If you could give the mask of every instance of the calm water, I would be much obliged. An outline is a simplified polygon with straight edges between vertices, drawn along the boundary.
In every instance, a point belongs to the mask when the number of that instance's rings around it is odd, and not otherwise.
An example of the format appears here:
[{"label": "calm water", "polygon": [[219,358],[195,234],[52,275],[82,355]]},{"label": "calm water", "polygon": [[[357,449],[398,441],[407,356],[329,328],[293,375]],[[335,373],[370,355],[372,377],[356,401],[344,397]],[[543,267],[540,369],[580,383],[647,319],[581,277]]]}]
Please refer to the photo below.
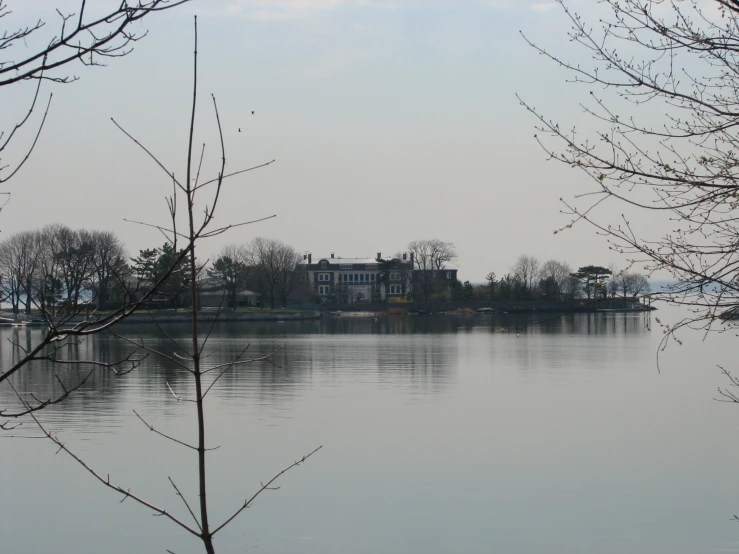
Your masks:
[{"label": "calm water", "polygon": [[[310,323],[220,325],[211,339],[212,363],[224,361],[250,342],[253,356],[284,347],[270,364],[249,365],[226,375],[213,389],[207,402],[210,446],[222,446],[210,455],[211,519],[227,518],[262,481],[319,444],[325,447],[307,463],[285,475],[279,491],[268,492],[216,539],[219,553],[442,553],[703,553],[739,551],[739,524],[729,520],[739,510],[738,443],[735,438],[739,407],[711,400],[724,381],[716,366],[736,363],[733,333],[707,339],[685,334],[685,346],[670,345],[656,366],[657,346],[663,334],[653,315],[629,314],[568,316],[514,332],[529,319],[457,318],[337,319]],[[174,525],[100,485],[46,441],[2,438],[0,442],[0,552],[7,553],[199,553],[199,544]],[[197,502],[194,453],[149,432],[132,412],[134,408],[160,430],[189,441],[194,437],[192,404],[176,402],[166,388],[167,381],[179,395],[191,393],[190,382],[171,363],[155,358],[122,379],[99,373],[90,386],[56,409],[44,412],[44,419],[97,470],[186,519],[187,514],[166,478],[170,475],[193,504]],[[131,348],[119,339],[101,336],[78,348],[78,354],[112,358],[125,356]],[[51,369],[40,366],[26,372],[17,385],[42,397],[56,390]],[[37,330],[1,329],[0,363],[8,364],[16,353],[6,339],[28,342]],[[128,335],[162,351],[174,348],[154,328],[122,327]],[[185,340],[186,327],[168,326],[170,336]],[[679,315],[661,310],[656,317],[672,321]],[[6,389],[0,389],[2,406],[12,400]]]}]

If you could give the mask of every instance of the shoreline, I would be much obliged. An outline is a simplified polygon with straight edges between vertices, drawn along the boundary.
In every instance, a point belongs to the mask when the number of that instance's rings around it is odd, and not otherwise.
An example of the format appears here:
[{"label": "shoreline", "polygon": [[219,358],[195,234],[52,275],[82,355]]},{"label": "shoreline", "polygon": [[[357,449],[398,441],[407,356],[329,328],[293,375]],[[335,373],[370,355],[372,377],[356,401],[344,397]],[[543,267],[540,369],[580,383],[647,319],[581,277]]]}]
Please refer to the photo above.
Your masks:
[{"label": "shoreline", "polygon": [[[263,312],[250,312],[210,311],[206,310],[198,312],[199,321],[204,323],[221,322],[277,321],[291,321],[314,320],[320,319],[321,313],[317,311]],[[141,311],[128,316],[115,325],[153,323],[188,323],[192,321],[191,312],[182,311],[178,312],[173,311],[165,312],[149,312]],[[43,320],[35,319],[32,313],[31,320],[19,319],[14,322],[0,322],[0,326],[15,327],[34,327],[46,325]],[[81,315],[69,319],[69,323],[74,324],[86,321],[94,321],[94,317]],[[27,314],[19,314],[23,319]]]},{"label": "shoreline", "polygon": [[[206,323],[218,322],[255,322],[272,321],[276,322],[317,320],[326,317],[377,318],[381,317],[456,316],[533,314],[542,313],[563,315],[581,313],[647,313],[658,309],[651,305],[626,303],[624,299],[606,299],[597,302],[575,301],[558,302],[540,301],[492,301],[371,304],[323,305],[320,310],[250,311],[242,312],[225,309],[220,311],[204,309],[198,312],[199,320]],[[159,311],[140,311],[129,316],[117,324],[138,323],[186,323],[192,320],[190,311],[163,310]],[[0,315],[0,326],[37,326],[46,324],[37,314],[18,314],[17,318],[11,313],[3,311]],[[90,313],[71,318],[68,322],[73,324],[85,321],[94,321],[94,314]]]}]

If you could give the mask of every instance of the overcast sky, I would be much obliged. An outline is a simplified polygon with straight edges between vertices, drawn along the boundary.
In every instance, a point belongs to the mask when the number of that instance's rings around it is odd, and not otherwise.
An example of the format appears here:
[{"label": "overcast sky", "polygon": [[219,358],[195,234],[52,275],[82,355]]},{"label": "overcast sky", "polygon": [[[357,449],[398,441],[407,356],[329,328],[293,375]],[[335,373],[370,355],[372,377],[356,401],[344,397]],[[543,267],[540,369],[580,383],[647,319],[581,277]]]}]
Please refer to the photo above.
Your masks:
[{"label": "overcast sky", "polygon": [[[588,97],[588,88],[566,83],[567,74],[526,45],[520,32],[557,51],[576,57],[567,37],[568,23],[556,3],[529,0],[447,1],[293,0],[197,0],[188,5],[145,20],[150,33],[127,58],[112,60],[106,68],[75,67],[78,83],[44,87],[54,95],[50,116],[32,160],[8,185],[13,197],[0,218],[3,235],[57,221],[75,227],[113,230],[123,238],[131,253],[163,243],[157,231],[125,222],[125,218],[165,224],[167,215],[164,197],[172,188],[165,175],[110,122],[111,116],[149,147],[178,175],[184,174],[192,68],[192,15],[199,13],[200,71],[199,142],[207,141],[212,171],[218,159],[209,93],[216,94],[225,132],[229,171],[276,159],[275,164],[229,182],[217,221],[225,224],[277,214],[271,221],[241,228],[206,244],[208,256],[228,243],[244,243],[256,236],[275,237],[315,256],[361,257],[401,252],[412,239],[438,238],[456,244],[461,280],[482,281],[489,270],[504,275],[521,254],[567,261],[572,265],[625,263],[586,225],[555,235],[554,230],[568,223],[559,200],[587,188],[586,176],[550,161],[534,140],[534,120],[517,101],[516,93],[565,124],[579,122],[588,128],[577,102]],[[55,25],[53,7],[60,5],[73,9],[75,1],[8,1],[18,24],[41,15]],[[1,123],[6,126],[23,111],[29,89],[16,86],[0,89]],[[602,206],[602,217],[617,217],[621,206]],[[594,10],[593,2],[574,2],[582,10]]]}]

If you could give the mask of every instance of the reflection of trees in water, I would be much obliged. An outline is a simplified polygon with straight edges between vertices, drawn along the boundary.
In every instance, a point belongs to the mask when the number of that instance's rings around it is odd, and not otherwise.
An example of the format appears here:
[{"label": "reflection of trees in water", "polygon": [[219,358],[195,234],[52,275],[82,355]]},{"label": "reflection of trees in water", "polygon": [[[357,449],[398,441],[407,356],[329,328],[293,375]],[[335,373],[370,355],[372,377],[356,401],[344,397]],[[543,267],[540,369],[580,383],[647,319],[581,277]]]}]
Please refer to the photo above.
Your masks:
[{"label": "reflection of trees in water", "polygon": [[[220,379],[215,391],[218,396],[233,401],[252,399],[271,403],[278,398],[291,398],[305,388],[318,385],[337,386],[343,383],[356,382],[358,373],[366,373],[372,379],[377,379],[378,371],[383,379],[408,382],[421,387],[438,386],[448,381],[450,363],[456,356],[454,341],[426,340],[408,335],[428,333],[445,334],[456,332],[458,327],[452,318],[386,318],[329,317],[319,320],[287,322],[220,323],[216,325],[207,350],[211,355],[205,363],[214,365],[230,361],[249,343],[248,357],[258,357],[282,349],[268,362],[242,366],[227,373]],[[158,334],[156,329],[147,327],[145,332],[130,336],[156,349],[171,350],[172,342]],[[156,368],[145,367],[149,378],[176,380],[181,371],[160,362]],[[174,340],[182,340],[187,329],[173,325],[165,329]]]},{"label": "reflection of trees in water", "polygon": [[[209,341],[207,364],[215,365],[231,360],[250,342],[249,357],[262,356],[283,347],[270,363],[242,366],[224,375],[213,392],[222,398],[241,402],[251,399],[266,403],[289,398],[312,386],[337,386],[361,382],[363,373],[371,380],[415,387],[426,391],[445,386],[452,379],[451,370],[458,356],[457,343],[451,335],[478,329],[545,335],[610,336],[640,335],[648,331],[651,314],[615,313],[588,313],[553,317],[547,314],[518,314],[455,316],[369,317],[327,317],[320,320],[288,322],[218,323]],[[126,398],[125,390],[131,389],[138,398],[160,398],[168,393],[166,383],[185,397],[191,392],[188,375],[171,361],[151,354],[137,370],[120,378],[105,370],[95,371],[85,386],[52,410],[50,415],[84,411],[92,403],[97,411],[115,411]],[[27,371],[20,372],[14,382],[24,394],[34,393],[41,400],[59,395],[63,391],[55,376],[71,384],[87,371],[83,368],[52,366],[49,362],[39,361],[31,364]],[[124,358],[135,347],[117,337],[97,335],[78,344],[66,347],[65,356],[107,361]],[[38,339],[39,328],[0,328],[0,363],[7,367]],[[178,348],[153,325],[120,325],[117,331],[156,350],[170,353]],[[184,344],[188,333],[188,325],[168,324],[164,328],[171,338]],[[8,387],[0,387],[0,408],[8,408],[18,403]],[[21,346],[12,345],[8,338]]]},{"label": "reflection of trees in water", "polygon": [[601,335],[624,335],[641,334],[649,331],[651,316],[649,312],[643,313],[590,313],[559,315],[541,314],[506,314],[487,316],[488,326],[492,332],[517,332],[533,334]]},{"label": "reflection of trees in water", "polygon": [[[118,376],[106,369],[95,369],[82,387],[62,402],[44,410],[43,417],[52,420],[62,414],[87,411],[92,404],[97,413],[118,411],[128,389],[134,390],[137,397],[159,397],[168,393],[166,382],[183,394],[189,393],[190,382],[185,372],[171,361],[150,353],[139,367],[126,375]],[[68,388],[76,384],[90,372],[91,365],[76,366],[52,363],[46,360],[32,361],[23,372],[19,372],[13,378],[14,385],[25,395],[34,394],[41,402],[64,394],[61,382]],[[78,342],[70,342],[58,352],[58,359],[85,359],[107,362],[122,360],[137,347],[122,339],[109,335],[98,334]],[[23,354],[22,349],[32,342],[37,344],[41,332],[38,328],[0,328],[0,362],[6,368]],[[134,341],[143,341],[147,346],[170,354],[176,347],[153,326],[121,326],[119,330]],[[10,387],[0,386],[0,409],[14,409],[20,406]],[[146,352],[138,348],[138,356],[143,356]],[[88,421],[89,426],[94,427],[95,421]]]},{"label": "reflection of trees in water", "polygon": [[471,317],[437,316],[404,316],[378,317],[328,316],[316,320],[277,322],[227,323],[217,324],[216,328],[219,335],[232,337],[257,336],[293,337],[301,335],[351,335],[453,333],[457,332],[460,328],[473,329],[487,319]]},{"label": "reflection of trees in water", "polygon": [[282,346],[286,347],[273,359],[274,364],[263,363],[237,370],[224,376],[225,385],[219,395],[232,399],[252,398],[260,402],[270,403],[302,394],[307,388],[320,387],[329,392],[333,387],[339,395],[343,386],[355,386],[359,383],[391,382],[395,384],[406,384],[426,390],[449,383],[451,360],[456,359],[456,343],[424,337],[393,336],[389,333],[377,334],[367,333],[360,337],[351,333],[317,334],[294,337],[288,341],[277,339],[273,336],[263,337],[253,343],[254,355],[262,355]]},{"label": "reflection of trees in water", "polygon": [[[31,361],[22,372],[18,372],[12,379],[15,386],[21,393],[27,396],[34,395],[40,402],[59,397],[64,393],[64,388],[72,388],[90,372],[93,366],[54,364],[45,360]],[[127,377],[118,377],[108,370],[94,370],[83,386],[62,402],[44,410],[42,415],[44,419],[53,420],[62,414],[82,411],[91,404],[95,404],[98,411],[109,412],[118,410],[116,404],[121,401],[116,381]],[[57,356],[59,360],[85,359],[101,361],[111,361],[125,358],[132,348],[112,339],[96,336],[85,340],[69,342],[58,351]],[[39,342],[42,331],[36,328],[5,328],[0,331],[0,363],[6,368],[24,355],[23,349]],[[10,412],[18,410],[21,406],[15,395],[9,387],[3,385],[0,389],[0,409],[6,409]]]},{"label": "reflection of trees in water", "polygon": [[400,380],[419,388],[437,390],[450,383],[452,379],[451,371],[452,363],[458,359],[458,345],[456,340],[444,340],[438,337],[425,336],[411,339],[405,337],[390,344],[382,345],[377,349],[377,365],[381,381],[395,384]]},{"label": "reflection of trees in water", "polygon": [[376,318],[330,317],[302,328],[299,332],[330,334],[444,334],[466,332],[485,327],[495,332],[507,331],[516,332],[556,334],[602,334],[606,335],[619,334],[638,334],[648,331],[651,316],[649,312],[643,313],[590,313],[559,315],[549,314],[497,314],[491,315],[475,314],[460,316],[445,315],[439,316],[420,316]]},{"label": "reflection of trees in water", "polygon": [[634,359],[634,353],[639,352],[639,347],[651,342],[649,335],[651,315],[642,313],[585,313],[553,317],[536,318],[528,314],[505,315],[491,318],[487,329],[501,339],[491,341],[491,359],[500,359],[520,370],[531,371],[532,378],[539,380],[544,374],[560,384],[572,371],[585,371],[596,374]]}]

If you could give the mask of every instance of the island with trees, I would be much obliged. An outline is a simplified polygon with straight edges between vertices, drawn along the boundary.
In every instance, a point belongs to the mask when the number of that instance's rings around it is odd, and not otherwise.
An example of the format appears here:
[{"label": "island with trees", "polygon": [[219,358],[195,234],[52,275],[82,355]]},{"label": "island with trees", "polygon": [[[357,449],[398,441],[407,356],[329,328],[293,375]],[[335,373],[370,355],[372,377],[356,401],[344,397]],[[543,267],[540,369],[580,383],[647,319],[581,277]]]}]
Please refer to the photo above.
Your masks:
[{"label": "island with trees", "polygon": [[[460,280],[454,264],[459,258],[453,243],[437,240],[415,240],[408,243],[406,251],[383,257],[380,252],[365,259],[347,259],[331,254],[327,259],[299,253],[294,247],[276,239],[258,237],[245,244],[227,245],[210,259],[196,261],[197,309],[202,310],[226,308],[224,317],[239,312],[264,314],[271,311],[309,312],[316,318],[318,309],[383,311],[383,306],[391,306],[395,312],[443,312],[468,307],[505,311],[555,311],[640,310],[649,308],[642,300],[650,291],[649,280],[641,273],[592,264],[573,269],[567,262],[552,259],[542,263],[534,257],[522,254],[506,274],[488,273],[484,284]],[[193,308],[189,293],[189,257],[168,243],[140,250],[136,256],[129,254],[122,240],[112,232],[80,229],[54,224],[39,229],[16,233],[0,242],[1,301],[15,314],[63,314],[69,312],[115,309],[146,297],[154,283],[161,283],[144,305],[148,312],[181,311],[184,318]]]}]

